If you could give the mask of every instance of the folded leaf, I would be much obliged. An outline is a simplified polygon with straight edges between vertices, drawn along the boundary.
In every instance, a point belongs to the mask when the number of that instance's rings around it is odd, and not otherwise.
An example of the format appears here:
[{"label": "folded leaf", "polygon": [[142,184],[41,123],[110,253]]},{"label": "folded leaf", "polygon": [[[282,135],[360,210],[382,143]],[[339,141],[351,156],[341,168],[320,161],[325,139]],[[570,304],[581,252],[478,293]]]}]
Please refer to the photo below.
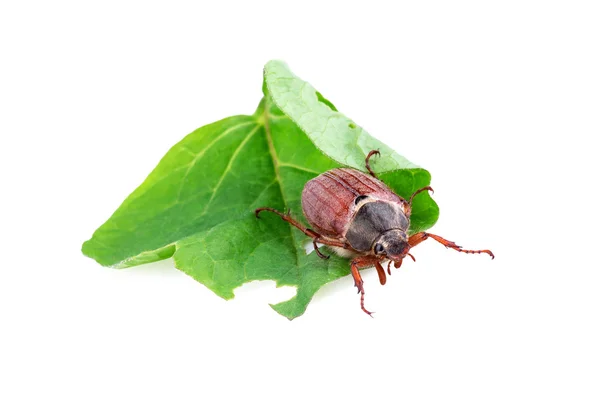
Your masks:
[{"label": "folded leaf", "polygon": [[[227,118],[194,131],[168,151],[155,169],[83,246],[83,252],[103,265],[119,268],[129,267],[174,256],[177,267],[223,298],[232,298],[234,289],[246,282],[257,280],[273,280],[279,285],[297,286],[297,293],[291,300],[272,306],[276,311],[291,319],[302,314],[316,291],[325,284],[349,273],[348,261],[335,256],[325,262],[314,253],[307,255],[304,249],[307,237],[272,214],[254,218],[254,208],[265,206],[291,210],[293,215],[303,221],[300,203],[302,188],[306,182],[324,171],[344,165],[363,169],[360,160],[372,148],[382,149],[382,157],[373,162],[384,181],[405,198],[416,189],[429,183],[430,175],[393,152],[341,114],[323,96],[291,74],[281,62],[270,62],[265,69],[266,94],[254,115]],[[428,195],[422,195],[414,202],[413,229],[423,230],[436,223],[438,207]],[[287,79],[294,85],[279,85]]]}]

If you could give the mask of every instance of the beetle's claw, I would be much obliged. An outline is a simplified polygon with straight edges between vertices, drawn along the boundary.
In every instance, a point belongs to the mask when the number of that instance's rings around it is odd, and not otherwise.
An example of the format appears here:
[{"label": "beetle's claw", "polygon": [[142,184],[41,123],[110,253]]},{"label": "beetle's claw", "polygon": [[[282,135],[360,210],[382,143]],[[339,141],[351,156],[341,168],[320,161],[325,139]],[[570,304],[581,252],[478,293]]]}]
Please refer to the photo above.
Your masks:
[{"label": "beetle's claw", "polygon": [[375,313],[376,312],[372,312],[366,309],[364,306],[363,302],[361,300],[361,307],[362,311],[366,313],[368,315],[373,318],[373,315],[371,315]]}]

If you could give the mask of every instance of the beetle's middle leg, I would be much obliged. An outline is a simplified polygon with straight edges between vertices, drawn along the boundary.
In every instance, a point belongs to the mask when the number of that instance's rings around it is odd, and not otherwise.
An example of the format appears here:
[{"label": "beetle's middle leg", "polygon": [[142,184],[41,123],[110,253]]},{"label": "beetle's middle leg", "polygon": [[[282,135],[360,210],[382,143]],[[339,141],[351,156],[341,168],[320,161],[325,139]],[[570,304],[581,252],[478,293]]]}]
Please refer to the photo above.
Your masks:
[{"label": "beetle's middle leg", "polygon": [[330,257],[329,255],[325,255],[320,251],[318,245],[317,247],[318,239],[317,237],[313,238],[313,243],[314,249],[317,255],[322,259],[329,259]]},{"label": "beetle's middle leg", "polygon": [[290,213],[283,213],[275,209],[268,207],[263,207],[255,210],[256,217],[259,218],[259,214],[264,211],[268,211],[279,215],[282,219],[298,229],[313,239],[313,245],[317,255],[321,258],[326,259],[330,257],[322,254],[317,245],[319,243],[330,246],[347,248],[347,244],[340,240],[325,237],[311,229],[304,226],[303,224],[291,217]]}]

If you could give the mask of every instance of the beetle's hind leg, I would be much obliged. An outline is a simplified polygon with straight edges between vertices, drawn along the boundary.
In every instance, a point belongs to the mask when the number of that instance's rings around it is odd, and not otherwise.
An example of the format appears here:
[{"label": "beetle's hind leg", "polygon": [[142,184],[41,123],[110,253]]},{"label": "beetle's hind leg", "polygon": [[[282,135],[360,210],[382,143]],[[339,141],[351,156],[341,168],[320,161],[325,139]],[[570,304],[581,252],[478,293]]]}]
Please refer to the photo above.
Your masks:
[{"label": "beetle's hind leg", "polygon": [[378,179],[378,178],[374,171],[371,169],[369,161],[371,157],[371,156],[376,155],[374,154],[380,155],[380,152],[377,150],[371,150],[366,157],[365,162],[365,164],[366,168],[370,174],[371,175],[375,178]]},{"label": "beetle's hind leg", "polygon": [[268,211],[279,215],[282,219],[298,229],[313,239],[313,244],[318,257],[326,259],[330,257],[322,254],[318,248],[317,243],[320,243],[325,245],[338,247],[347,248],[347,244],[343,241],[332,238],[325,237],[311,229],[304,226],[303,224],[291,217],[290,212],[284,213],[269,207],[263,207],[255,210],[255,214],[257,218],[260,218],[259,214],[264,211]]},{"label": "beetle's hind leg", "polygon": [[283,213],[273,208],[267,207],[263,207],[255,209],[255,217],[260,218],[259,214],[264,211],[268,211],[274,213],[278,215],[285,221],[289,223],[301,231],[308,236],[314,239],[318,239],[322,236],[311,229],[307,228],[298,221],[291,217],[290,212]]}]

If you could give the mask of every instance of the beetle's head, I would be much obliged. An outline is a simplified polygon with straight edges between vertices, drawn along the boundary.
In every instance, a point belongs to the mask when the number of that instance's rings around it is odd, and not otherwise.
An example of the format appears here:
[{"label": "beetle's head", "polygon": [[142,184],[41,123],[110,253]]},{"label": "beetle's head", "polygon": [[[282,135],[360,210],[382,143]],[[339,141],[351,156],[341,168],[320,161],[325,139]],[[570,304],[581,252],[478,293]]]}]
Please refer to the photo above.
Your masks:
[{"label": "beetle's head", "polygon": [[394,261],[399,261],[405,257],[410,248],[407,242],[407,236],[406,232],[399,229],[392,229],[394,230],[389,230],[380,235],[375,241],[373,245],[373,251],[375,255],[382,256]]}]

